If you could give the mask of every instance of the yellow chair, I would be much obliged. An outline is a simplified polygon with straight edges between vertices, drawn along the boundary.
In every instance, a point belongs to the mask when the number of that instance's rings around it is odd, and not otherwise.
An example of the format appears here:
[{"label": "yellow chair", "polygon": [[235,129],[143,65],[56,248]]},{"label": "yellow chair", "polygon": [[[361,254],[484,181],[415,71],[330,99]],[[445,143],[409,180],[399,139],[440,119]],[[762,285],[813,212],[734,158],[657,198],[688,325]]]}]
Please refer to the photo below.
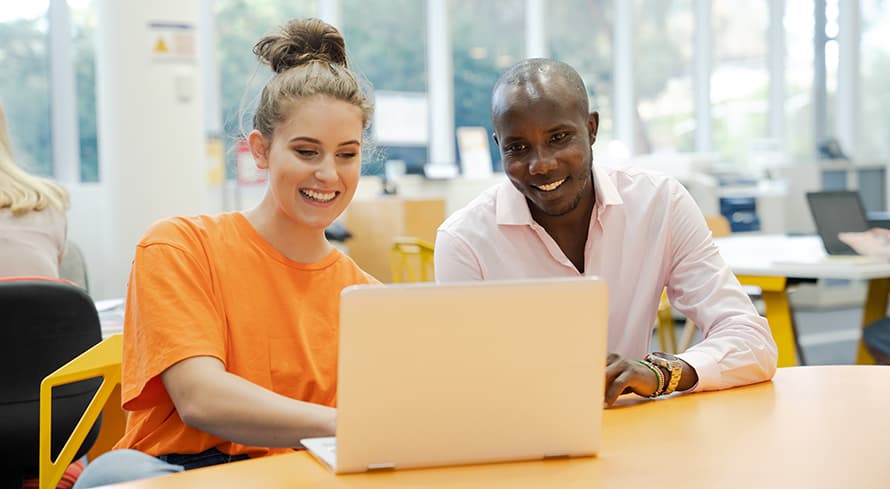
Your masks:
[{"label": "yellow chair", "polygon": [[[55,488],[69,464],[73,462],[73,458],[101,413],[103,418],[99,434],[88,455],[91,459],[108,450],[120,439],[124,431],[125,416],[120,406],[120,391],[122,348],[122,334],[116,334],[105,339],[44,378],[40,385],[39,442],[39,489]],[[55,460],[51,456],[52,388],[80,381],[99,377],[104,378],[99,388]]]},{"label": "yellow chair", "polygon": [[433,244],[427,241],[411,237],[399,237],[394,239],[390,255],[390,260],[393,283],[412,282],[434,281],[434,251]]},{"label": "yellow chair", "polygon": [[663,351],[670,353],[677,353],[677,347],[672,309],[665,290],[663,288],[657,311],[657,331],[659,338],[659,343]]},{"label": "yellow chair", "polygon": [[[663,289],[657,311],[657,330],[661,347],[666,353],[677,353],[685,351],[691,344],[696,328],[693,322],[687,318],[678,346],[676,339],[671,307],[665,290]],[[720,215],[704,216],[713,238],[729,236],[731,232],[731,227],[727,217]]]}]

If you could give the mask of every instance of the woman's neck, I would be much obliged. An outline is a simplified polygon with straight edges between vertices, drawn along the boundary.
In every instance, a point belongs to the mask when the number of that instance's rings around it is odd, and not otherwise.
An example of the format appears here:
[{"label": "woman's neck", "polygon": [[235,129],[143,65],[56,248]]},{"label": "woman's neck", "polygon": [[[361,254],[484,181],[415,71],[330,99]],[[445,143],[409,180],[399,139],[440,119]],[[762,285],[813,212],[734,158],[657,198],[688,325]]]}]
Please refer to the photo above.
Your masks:
[{"label": "woman's neck", "polygon": [[245,217],[261,236],[276,249],[288,258],[299,263],[313,263],[322,259],[331,252],[332,246],[324,236],[324,229],[301,227],[275,209],[271,209],[263,202],[258,206],[243,213]]}]

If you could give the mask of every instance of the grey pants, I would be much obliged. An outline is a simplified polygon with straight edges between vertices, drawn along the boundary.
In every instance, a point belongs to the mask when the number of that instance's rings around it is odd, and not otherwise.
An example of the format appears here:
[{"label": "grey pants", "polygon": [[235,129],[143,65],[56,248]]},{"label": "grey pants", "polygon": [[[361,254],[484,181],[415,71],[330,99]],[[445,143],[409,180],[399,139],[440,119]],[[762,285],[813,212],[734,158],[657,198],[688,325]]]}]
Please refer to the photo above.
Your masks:
[{"label": "grey pants", "polygon": [[102,455],[88,464],[74,486],[75,489],[82,489],[111,484],[160,476],[192,469],[222,464],[247,459],[247,455],[229,455],[212,448],[198,454],[172,454],[155,457],[135,450],[125,449],[111,451]]},{"label": "grey pants", "polygon": [[108,452],[89,462],[75,484],[73,489],[82,489],[160,476],[183,471],[184,466],[168,463],[155,457],[139,451],[128,449],[122,449]]}]

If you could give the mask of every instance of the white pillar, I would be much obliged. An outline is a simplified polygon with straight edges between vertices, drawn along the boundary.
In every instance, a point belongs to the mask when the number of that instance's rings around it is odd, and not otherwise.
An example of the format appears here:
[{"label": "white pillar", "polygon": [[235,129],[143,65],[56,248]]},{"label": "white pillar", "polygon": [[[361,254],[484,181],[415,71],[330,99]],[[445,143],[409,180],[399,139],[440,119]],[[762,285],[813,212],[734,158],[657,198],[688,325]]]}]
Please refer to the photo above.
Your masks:
[{"label": "white pillar", "polygon": [[710,90],[710,81],[713,61],[712,56],[711,0],[695,0],[695,7],[694,75],[695,109],[696,128],[695,133],[695,149],[699,152],[713,152],[712,126]]},{"label": "white pillar", "polygon": [[52,139],[54,178],[64,183],[75,183],[80,181],[80,153],[77,111],[76,82],[71,54],[72,43],[69,8],[66,0],[51,0],[49,6],[49,51],[51,102]]},{"label": "white pillar", "polygon": [[525,39],[526,43],[525,54],[526,58],[547,58],[549,55],[547,47],[547,42],[545,26],[545,20],[544,0],[526,0],[525,19]]},{"label": "white pillar", "polygon": [[428,68],[429,130],[429,161],[434,165],[442,165],[451,166],[456,165],[453,90],[452,53],[449,32],[448,0],[427,0],[427,8]]},{"label": "white pillar", "polygon": [[836,133],[840,144],[847,156],[855,161],[860,152],[859,124],[862,81],[860,65],[860,39],[861,35],[860,8],[860,0],[844,0],[839,2],[839,31],[838,36],[839,50],[838,69]]},{"label": "white pillar", "polygon": [[199,46],[199,56],[201,60],[201,74],[205,127],[208,135],[221,137],[223,132],[220,93],[219,70],[216,56],[217,52],[217,42],[215,24],[215,16],[212,9],[213,0],[200,0],[200,18],[198,26],[200,36],[198,40]]},{"label": "white pillar", "polygon": [[784,152],[786,148],[785,130],[786,122],[784,102],[785,102],[785,61],[786,57],[785,36],[783,24],[785,12],[785,0],[769,0],[768,55],[769,73],[768,133],[770,138],[776,141],[779,149]]},{"label": "white pillar", "polygon": [[317,0],[318,18],[341,30],[341,17],[340,0]]},{"label": "white pillar", "polygon": [[614,0],[615,16],[614,37],[613,41],[614,47],[613,57],[614,67],[613,89],[614,93],[614,139],[624,144],[628,156],[635,156],[635,93],[633,64],[634,60],[633,31],[633,2],[625,0]]},{"label": "white pillar", "polygon": [[136,244],[149,226],[160,218],[206,212],[208,207],[205,153],[205,128],[203,120],[198,39],[201,0],[156,0],[149,2],[122,2],[118,0],[97,0],[96,75],[100,165],[103,183],[107,187],[109,222],[108,253],[103,271],[106,289],[123,295]]}]

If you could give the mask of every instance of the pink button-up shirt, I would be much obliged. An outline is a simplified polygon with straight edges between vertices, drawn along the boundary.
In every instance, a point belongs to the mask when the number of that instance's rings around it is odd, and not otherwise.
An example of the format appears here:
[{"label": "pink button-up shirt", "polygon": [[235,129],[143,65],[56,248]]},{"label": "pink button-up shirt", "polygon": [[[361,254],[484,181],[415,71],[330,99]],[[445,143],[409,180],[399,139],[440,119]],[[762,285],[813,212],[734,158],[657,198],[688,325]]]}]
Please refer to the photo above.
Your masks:
[{"label": "pink button-up shirt", "polygon": [[[695,322],[702,331],[704,340],[678,355],[695,369],[699,378],[694,390],[712,390],[767,380],[775,373],[778,352],[766,320],[760,315],[719,253],[700,210],[683,186],[673,178],[632,169],[602,168],[594,164],[595,204],[586,240],[584,275],[604,277],[609,289],[609,317],[608,350],[633,359],[640,359],[648,352],[661,291],[665,286],[672,305]],[[524,196],[507,181],[488,190],[446,220],[439,229],[435,247],[435,274],[439,282],[577,276],[581,275],[545,229],[533,220]]]}]

